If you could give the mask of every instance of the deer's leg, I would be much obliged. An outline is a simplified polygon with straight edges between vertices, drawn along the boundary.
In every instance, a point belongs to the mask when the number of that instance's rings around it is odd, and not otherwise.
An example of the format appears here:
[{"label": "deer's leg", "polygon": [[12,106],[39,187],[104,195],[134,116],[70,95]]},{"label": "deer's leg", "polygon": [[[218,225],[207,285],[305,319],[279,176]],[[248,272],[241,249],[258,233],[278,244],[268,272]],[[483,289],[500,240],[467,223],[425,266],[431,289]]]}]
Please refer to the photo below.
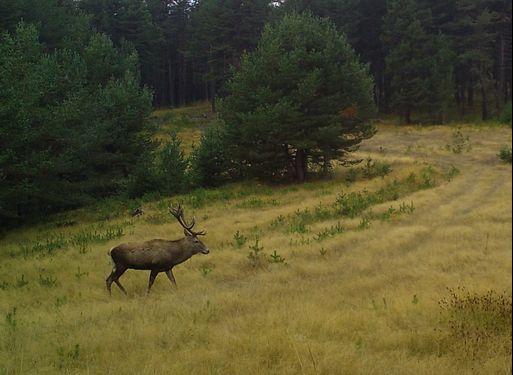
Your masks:
[{"label": "deer's leg", "polygon": [[108,292],[111,293],[111,285],[114,281],[118,287],[126,294],[128,293],[126,291],[120,283],[118,279],[126,272],[127,268],[128,267],[117,265],[115,265],[111,274],[106,280]]},{"label": "deer's leg", "polygon": [[151,271],[149,279],[149,281],[147,293],[149,294],[150,292],[150,290],[158,274],[158,272],[156,271]]},{"label": "deer's leg", "polygon": [[125,295],[128,295],[125,289],[121,284],[117,278],[116,280],[113,281],[116,283],[116,284],[121,290]]},{"label": "deer's leg", "polygon": [[172,269],[171,269],[167,271],[166,270],[166,274],[168,278],[175,287],[177,287],[176,281],[172,272]]},{"label": "deer's leg", "polygon": [[113,276],[115,273],[115,266],[111,273],[106,280],[106,286],[109,293],[111,296],[111,285],[113,281]]}]

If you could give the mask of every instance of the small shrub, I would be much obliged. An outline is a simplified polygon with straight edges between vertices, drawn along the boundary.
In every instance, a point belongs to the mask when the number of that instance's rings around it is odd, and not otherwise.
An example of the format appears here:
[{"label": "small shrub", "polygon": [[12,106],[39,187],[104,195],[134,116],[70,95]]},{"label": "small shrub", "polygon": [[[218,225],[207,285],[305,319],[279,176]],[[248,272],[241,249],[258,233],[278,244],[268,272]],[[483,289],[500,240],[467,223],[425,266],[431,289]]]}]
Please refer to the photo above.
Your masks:
[{"label": "small shrub", "polygon": [[279,205],[279,203],[276,199],[265,200],[258,198],[251,198],[249,199],[244,201],[236,205],[237,208],[250,209],[261,208],[269,206],[274,206],[274,207]]},{"label": "small shrub", "polygon": [[387,163],[372,160],[371,158],[368,158],[365,165],[363,169],[363,173],[365,177],[370,179],[376,177],[381,177],[383,178],[392,172],[391,166]]},{"label": "small shrub", "polygon": [[442,314],[442,327],[438,330],[442,337],[442,341],[448,349],[460,354],[467,359],[475,359],[483,355],[496,356],[500,353],[512,356],[512,298],[510,294],[500,293],[493,290],[483,294],[472,293],[461,287],[456,290],[448,289],[449,297],[442,299],[439,303]]},{"label": "small shrub", "polygon": [[431,188],[435,186],[434,176],[435,172],[432,166],[427,166],[421,170],[421,177],[422,181],[420,186],[424,189],[428,189]]},{"label": "small shrub", "polygon": [[163,224],[171,221],[170,215],[159,212],[159,213],[149,215],[145,216],[144,221],[150,224],[155,225],[161,225]]},{"label": "small shrub", "polygon": [[200,270],[203,276],[205,277],[209,275],[214,269],[214,266],[210,264],[203,264],[200,268]]},{"label": "small shrub", "polygon": [[9,328],[9,329],[13,331],[16,330],[17,324],[17,316],[16,318],[17,309],[18,308],[14,307],[6,314],[5,318],[6,324]]},{"label": "small shrub", "polygon": [[502,146],[498,156],[499,156],[500,160],[501,160],[505,163],[512,164],[512,147],[510,146]]},{"label": "small shrub", "polygon": [[29,283],[26,279],[25,281],[25,276],[23,273],[20,278],[16,281],[16,287],[18,288],[22,288],[29,284]]},{"label": "small shrub", "polygon": [[469,136],[465,136],[460,128],[459,128],[453,132],[452,137],[452,141],[450,145],[447,145],[447,148],[453,152],[453,153],[460,154],[464,151],[470,151],[471,147],[470,139]]},{"label": "small shrub", "polygon": [[233,238],[234,242],[233,241],[233,246],[239,249],[246,244],[247,240],[247,237],[242,233],[238,230],[235,234],[234,232]]},{"label": "small shrub", "polygon": [[269,256],[269,262],[272,263],[285,263],[285,258],[284,258],[275,251]]},{"label": "small shrub", "polygon": [[310,245],[312,242],[312,240],[310,238],[303,236],[302,235],[300,239],[295,239],[291,238],[289,242],[289,246],[291,247],[306,246]]},{"label": "small shrub", "polygon": [[89,275],[89,272],[82,272],[80,268],[80,266],[78,266],[77,271],[75,274],[75,278],[78,280],[82,279],[81,278]]},{"label": "small shrub", "polygon": [[254,244],[250,246],[249,247],[250,251],[248,257],[250,263],[253,268],[261,267],[265,258],[262,252],[264,248],[259,244],[259,240],[257,237]]},{"label": "small shrub", "polygon": [[71,245],[80,248],[87,248],[90,244],[95,243],[103,243],[124,236],[124,228],[120,225],[113,225],[111,226],[93,226],[88,229],[84,229],[72,236],[69,242]]},{"label": "small shrub", "polygon": [[286,219],[283,215],[279,215],[277,218],[272,221],[270,225],[272,227],[270,228],[275,228],[280,227],[284,225],[286,221]]},{"label": "small shrub", "polygon": [[413,202],[412,202],[409,204],[408,204],[404,202],[399,206],[399,212],[402,214],[410,214],[414,212],[415,211],[415,207]]},{"label": "small shrub", "polygon": [[65,296],[61,297],[57,297],[54,304],[56,308],[59,308],[63,306],[68,303],[68,298]]},{"label": "small shrub", "polygon": [[58,235],[54,236],[50,236],[44,240],[38,240],[30,243],[20,244],[19,248],[19,252],[15,255],[19,254],[25,258],[35,255],[51,255],[57,250],[64,249],[67,245],[67,241],[63,235]]},{"label": "small shrub", "polygon": [[406,183],[411,186],[415,186],[417,183],[417,175],[413,172],[411,173],[410,173],[406,179]]},{"label": "small shrub", "polygon": [[459,169],[453,165],[451,165],[451,166],[447,172],[445,173],[445,177],[448,182],[450,182],[462,172]]},{"label": "small shrub", "polygon": [[369,207],[370,204],[369,193],[366,189],[362,192],[343,193],[338,196],[335,203],[335,206],[338,213],[344,216],[347,216],[351,218],[355,218],[359,214]]},{"label": "small shrub", "polygon": [[292,233],[305,234],[309,232],[309,230],[307,226],[304,222],[298,221],[296,221],[292,223],[289,228],[289,232]]},{"label": "small shrub", "polygon": [[379,216],[379,219],[382,221],[387,221],[391,219],[397,212],[397,210],[393,207],[389,207],[386,211]]},{"label": "small shrub", "polygon": [[44,276],[40,274],[39,277],[39,284],[44,287],[48,288],[52,288],[58,285],[58,283],[57,279],[50,275],[46,276]]},{"label": "small shrub", "polygon": [[345,230],[340,223],[338,223],[328,228],[323,229],[314,236],[314,240],[318,242],[324,241],[326,239],[343,233]]},{"label": "small shrub", "polygon": [[370,228],[370,220],[367,218],[362,218],[357,228],[357,229],[361,231],[366,230]]},{"label": "small shrub", "polygon": [[66,367],[66,364],[70,362],[72,363],[80,359],[80,348],[79,344],[75,344],[73,348],[71,350],[67,351],[61,346],[57,348],[57,354],[59,359],[58,362],[57,367],[62,370]]},{"label": "small shrub", "polygon": [[333,215],[331,210],[330,207],[320,204],[314,207],[314,219],[320,221],[326,220],[331,218]]}]

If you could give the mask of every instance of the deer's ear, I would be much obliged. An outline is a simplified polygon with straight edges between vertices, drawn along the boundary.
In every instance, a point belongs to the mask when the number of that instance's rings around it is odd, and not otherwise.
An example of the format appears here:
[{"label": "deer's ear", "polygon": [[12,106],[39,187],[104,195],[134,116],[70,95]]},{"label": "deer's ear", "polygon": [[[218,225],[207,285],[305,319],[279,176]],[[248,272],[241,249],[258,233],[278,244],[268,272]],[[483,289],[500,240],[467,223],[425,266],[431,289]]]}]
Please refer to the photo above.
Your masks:
[{"label": "deer's ear", "polygon": [[186,237],[191,237],[192,235],[185,229],[184,228],[184,233]]}]

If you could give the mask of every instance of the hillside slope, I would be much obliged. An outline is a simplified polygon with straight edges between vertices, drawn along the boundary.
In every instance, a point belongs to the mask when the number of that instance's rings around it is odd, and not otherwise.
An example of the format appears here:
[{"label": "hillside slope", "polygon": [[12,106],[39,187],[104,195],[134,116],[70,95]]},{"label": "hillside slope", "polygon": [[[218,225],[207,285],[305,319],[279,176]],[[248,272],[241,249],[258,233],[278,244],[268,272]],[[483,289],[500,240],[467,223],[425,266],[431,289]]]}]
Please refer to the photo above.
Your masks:
[{"label": "hillside slope", "polygon": [[[486,324],[441,308],[438,301],[450,296],[449,287],[462,299],[466,294],[457,287],[482,295],[491,290],[511,297],[512,267],[512,169],[496,157],[501,144],[511,144],[511,128],[401,127],[381,126],[377,135],[363,145],[358,157],[374,160],[352,170],[336,169],[334,180],[313,182],[300,186],[271,187],[255,184],[239,184],[212,191],[197,191],[186,196],[144,203],[145,216],[132,219],[127,212],[109,216],[109,207],[78,211],[38,226],[9,233],[0,242],[0,373],[243,374],[432,374],[511,373],[510,331],[488,329]],[[170,202],[182,201],[188,215],[196,215],[199,229],[206,229],[211,255],[197,256],[174,270],[179,288],[174,291],[165,276],[158,277],[150,296],[145,295],[148,273],[129,270],[121,280],[129,292],[128,298],[115,289],[109,298],[104,281],[111,268],[106,251],[121,242],[182,236],[180,226],[166,213]],[[454,318],[484,333],[478,346],[473,344],[476,335],[453,330]],[[501,327],[503,315],[492,315],[493,327]],[[498,306],[495,298],[489,299],[492,310]]]}]

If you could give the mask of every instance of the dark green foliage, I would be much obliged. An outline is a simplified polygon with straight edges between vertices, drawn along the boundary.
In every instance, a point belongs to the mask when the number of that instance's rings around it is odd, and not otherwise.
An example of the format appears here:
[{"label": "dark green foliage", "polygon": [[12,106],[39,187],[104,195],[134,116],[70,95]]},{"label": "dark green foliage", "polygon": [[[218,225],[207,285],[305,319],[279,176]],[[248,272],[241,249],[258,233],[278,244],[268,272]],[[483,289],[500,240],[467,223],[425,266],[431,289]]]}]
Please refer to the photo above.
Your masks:
[{"label": "dark green foliage", "polygon": [[57,48],[68,48],[75,49],[86,43],[91,33],[89,26],[89,16],[78,11],[76,7],[76,2],[72,0],[2,0],[0,3],[0,32],[7,32],[14,33],[19,22],[21,21],[35,25],[39,32],[41,42],[44,43],[45,49],[50,51]]},{"label": "dark green foliage", "polygon": [[126,185],[126,193],[131,198],[139,197],[148,194],[157,194],[167,196],[175,195],[185,191],[188,187],[188,178],[186,174],[188,167],[188,162],[183,153],[181,146],[181,141],[177,138],[176,133],[172,133],[170,139],[159,148],[151,153],[144,153],[138,162],[134,171]]},{"label": "dark green foliage", "polygon": [[92,14],[92,23],[96,29],[109,35],[112,40],[119,46],[126,42],[133,46],[137,52],[139,57],[141,78],[144,83],[153,83],[154,66],[157,64],[158,43],[161,36],[153,22],[149,7],[145,1],[137,0],[119,0],[113,1],[81,0],[80,7],[84,10]]},{"label": "dark green foliage", "polygon": [[413,112],[429,111],[436,120],[444,121],[453,92],[453,85],[452,81],[454,56],[451,50],[449,40],[441,35],[434,35],[427,32],[422,20],[424,15],[417,2],[413,0],[394,0],[389,3],[389,7],[385,22],[383,40],[388,50],[388,54],[386,60],[388,73],[391,79],[392,103],[395,110],[403,115],[405,122],[411,123]]},{"label": "dark green foliage", "polygon": [[230,76],[230,65],[237,66],[243,52],[254,48],[259,41],[261,32],[271,10],[270,0],[253,0],[249,1],[231,0],[202,0],[197,3],[191,14],[191,35],[190,52],[193,57],[203,63],[198,67],[204,81],[209,82],[209,97],[214,104],[219,91]]},{"label": "dark green foliage", "polygon": [[505,163],[512,164],[512,147],[510,146],[503,146],[500,151],[498,157]]},{"label": "dark green foliage", "polygon": [[137,62],[136,55],[117,52],[106,36],[94,35],[83,51],[57,49],[51,54],[44,53],[44,46],[39,42],[37,30],[32,25],[20,24],[13,35],[3,34],[0,46],[0,176],[0,222],[15,222],[27,216],[80,205],[101,197],[116,193],[132,170],[137,156],[146,152],[147,144],[142,133],[145,125],[145,119],[151,109],[151,95],[147,90],[141,89],[136,78],[135,67]]},{"label": "dark green foliage", "polygon": [[266,27],[261,42],[255,52],[244,56],[240,69],[227,86],[228,96],[223,100],[220,113],[224,121],[231,157],[239,166],[243,176],[263,178],[269,180],[289,178],[302,182],[306,180],[309,165],[319,166],[323,171],[329,171],[331,160],[344,159],[363,139],[373,135],[373,129],[366,120],[373,112],[372,83],[366,67],[360,63],[343,35],[337,32],[333,25],[310,15],[289,15],[276,25]]},{"label": "dark green foliage", "polygon": [[346,34],[350,43],[364,62],[368,63],[375,82],[375,100],[379,110],[386,111],[388,104],[385,71],[385,53],[381,39],[383,31],[383,20],[387,10],[387,2],[382,0],[318,0],[314,1],[306,0],[286,0],[277,13],[304,12],[309,12],[322,18],[328,19],[335,23],[338,29]]},{"label": "dark green foliage", "polygon": [[194,186],[201,187],[214,187],[219,186],[236,176],[231,162],[226,152],[228,146],[225,131],[218,125],[207,128],[201,139],[200,145],[194,148],[191,157],[191,179]]},{"label": "dark green foliage", "polygon": [[499,118],[499,121],[504,124],[508,124],[511,125],[512,123],[512,103],[511,101],[507,103],[503,109],[501,114]]},{"label": "dark green foliage", "polygon": [[157,169],[161,186],[160,191],[165,195],[171,195],[182,192],[187,188],[186,183],[186,172],[188,164],[181,147],[181,142],[173,132],[170,142],[169,140],[158,153],[157,164]]},{"label": "dark green foliage", "polygon": [[127,180],[124,191],[129,198],[137,198],[149,193],[153,193],[157,192],[160,184],[159,181],[159,175],[155,163],[155,153],[144,153],[138,160],[135,165],[133,172]]}]

